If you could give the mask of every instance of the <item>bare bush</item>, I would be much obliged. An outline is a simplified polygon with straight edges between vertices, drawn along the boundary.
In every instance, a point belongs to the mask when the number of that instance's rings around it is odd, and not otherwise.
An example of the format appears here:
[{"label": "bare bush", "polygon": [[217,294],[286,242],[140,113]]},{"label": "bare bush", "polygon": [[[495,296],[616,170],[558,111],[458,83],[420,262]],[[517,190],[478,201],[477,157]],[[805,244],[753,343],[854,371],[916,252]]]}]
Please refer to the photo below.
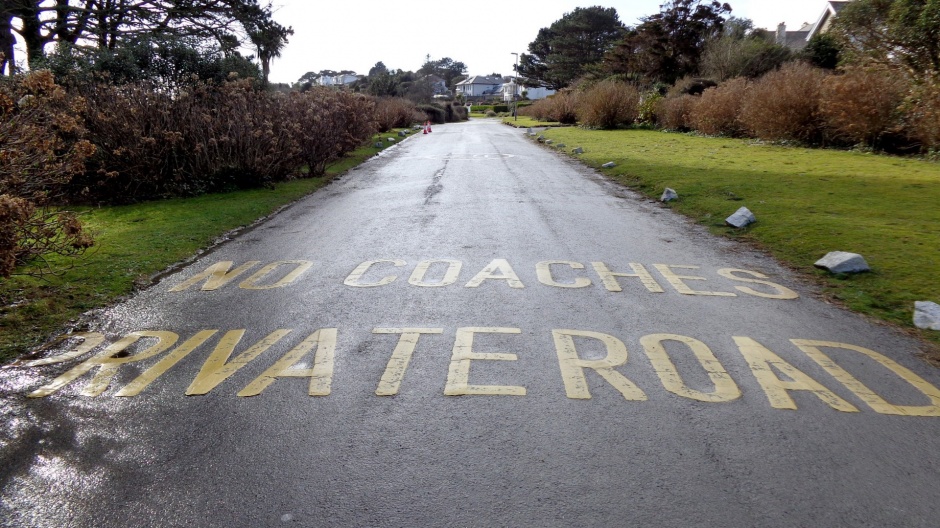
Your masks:
[{"label": "bare bush", "polygon": [[768,140],[787,140],[810,141],[818,138],[820,131],[819,107],[821,86],[827,75],[825,71],[803,63],[791,62],[759,79],[747,91],[742,104],[740,119],[746,130],[757,138]]},{"label": "bare bush", "polygon": [[[74,213],[51,208],[59,199],[75,174],[85,170],[85,162],[95,151],[95,147],[84,138],[85,132],[80,115],[85,102],[81,99],[69,97],[48,71],[36,71],[24,77],[5,81],[0,86],[0,277],[8,277],[20,266],[49,254],[68,255],[78,254],[93,244],[91,237],[85,232]],[[49,271],[48,266],[37,267],[38,272]]]},{"label": "bare bush", "polygon": [[700,100],[691,111],[689,117],[690,123],[693,128],[705,134],[714,135],[737,136],[743,132],[738,118],[742,102],[748,87],[748,81],[744,78],[735,78],[716,87],[706,89],[703,93]]},{"label": "bare bush", "polygon": [[666,97],[658,101],[655,111],[656,120],[660,127],[668,130],[687,131],[692,128],[691,121],[691,116],[700,100],[700,97],[686,94],[670,97]]},{"label": "bare bush", "polygon": [[550,120],[557,121],[564,124],[573,124],[577,123],[577,113],[579,102],[579,94],[572,91],[562,91],[546,99],[549,103],[548,117]]},{"label": "bare bush", "polygon": [[820,94],[820,114],[828,131],[836,138],[846,140],[853,143],[866,143],[872,146],[879,137],[898,122],[898,108],[903,99],[905,84],[901,78],[883,70],[868,70],[857,68],[852,68],[840,75],[831,75],[825,79]]},{"label": "bare bush", "polygon": [[604,80],[587,89],[580,97],[578,108],[578,119],[583,126],[611,129],[624,124],[632,124],[637,120],[640,101],[640,93],[635,86],[621,81],[613,80]]},{"label": "bare bush", "polygon": [[519,115],[531,117],[540,121],[546,121],[550,119],[550,115],[553,104],[549,99],[540,99],[532,104],[524,107],[519,107]]},{"label": "bare bush", "polygon": [[238,81],[217,86],[201,85],[173,94],[154,90],[145,85],[103,86],[85,87],[84,93],[90,104],[85,117],[90,134],[99,148],[89,171],[77,182],[76,193],[84,193],[85,199],[103,202],[120,202],[265,185],[294,177],[302,165],[308,165],[312,174],[320,174],[326,164],[365,143],[376,131],[374,102],[366,96],[323,88],[287,94],[255,90],[248,82]]},{"label": "bare bush", "polygon": [[415,104],[409,100],[398,97],[383,97],[375,99],[376,109],[376,120],[378,132],[383,133],[395,128],[401,128],[408,127],[415,123],[421,122],[424,118],[424,114],[419,112]]},{"label": "bare bush", "polygon": [[914,87],[906,105],[906,117],[909,128],[909,134],[915,139],[920,142],[924,150],[940,151],[940,80],[934,79],[929,79]]}]

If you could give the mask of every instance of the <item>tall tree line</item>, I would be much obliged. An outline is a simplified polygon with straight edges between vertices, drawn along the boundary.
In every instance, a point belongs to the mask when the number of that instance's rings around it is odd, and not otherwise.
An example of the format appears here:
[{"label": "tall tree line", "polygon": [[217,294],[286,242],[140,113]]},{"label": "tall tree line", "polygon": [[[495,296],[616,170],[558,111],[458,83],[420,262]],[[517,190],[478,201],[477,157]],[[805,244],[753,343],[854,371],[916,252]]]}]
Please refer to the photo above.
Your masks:
[{"label": "tall tree line", "polygon": [[0,50],[8,74],[15,73],[14,32],[18,34],[26,48],[27,62],[31,67],[40,64],[52,44],[82,50],[112,50],[145,39],[185,39],[210,43],[226,54],[234,53],[243,45],[251,45],[256,51],[266,77],[271,59],[279,56],[293,30],[273,21],[271,4],[262,5],[256,0],[4,0],[0,9]]}]

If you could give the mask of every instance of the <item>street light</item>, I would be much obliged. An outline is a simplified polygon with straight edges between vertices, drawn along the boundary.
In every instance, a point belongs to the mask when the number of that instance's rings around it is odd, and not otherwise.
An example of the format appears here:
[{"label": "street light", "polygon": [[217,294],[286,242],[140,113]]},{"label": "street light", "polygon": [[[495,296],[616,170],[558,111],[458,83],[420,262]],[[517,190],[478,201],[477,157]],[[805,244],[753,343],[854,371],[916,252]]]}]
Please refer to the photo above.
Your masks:
[{"label": "street light", "polygon": [[513,111],[514,121],[517,121],[518,117],[517,112],[516,93],[517,89],[517,74],[518,62],[519,54],[515,52],[510,53],[515,56],[514,73],[512,85],[512,93]]}]

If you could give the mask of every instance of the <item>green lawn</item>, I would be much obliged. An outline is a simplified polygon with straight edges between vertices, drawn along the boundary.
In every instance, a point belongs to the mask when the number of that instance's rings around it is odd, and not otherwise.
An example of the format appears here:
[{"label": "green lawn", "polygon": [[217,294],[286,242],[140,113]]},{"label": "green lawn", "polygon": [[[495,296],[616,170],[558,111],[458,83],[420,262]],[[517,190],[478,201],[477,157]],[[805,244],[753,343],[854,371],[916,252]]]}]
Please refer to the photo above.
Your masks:
[{"label": "green lawn", "polygon": [[[371,143],[328,167],[325,177],[296,180],[280,184],[272,189],[259,189],[143,203],[129,206],[83,209],[82,222],[94,233],[96,244],[85,256],[72,262],[61,259],[51,259],[54,265],[61,268],[71,264],[62,274],[41,278],[19,275],[0,281],[0,362],[4,363],[36,346],[71,320],[88,310],[108,305],[121,296],[131,293],[134,287],[147,284],[151,276],[192,255],[199,249],[209,245],[225,232],[251,223],[323,186],[333,177],[361,163],[379,151]],[[397,131],[376,136],[376,140],[395,135]]]},{"label": "green lawn", "polygon": [[[829,295],[855,310],[911,328],[914,301],[940,301],[940,163],[856,152],[771,146],[748,140],[712,138],[644,130],[595,131],[576,128],[558,128],[545,131],[545,137],[567,144],[567,152],[580,145],[586,152],[578,157],[594,168],[612,160],[618,166],[601,170],[618,181],[649,196],[658,198],[666,186],[675,189],[681,198],[669,206],[711,227],[713,231],[755,242],[793,268],[819,279]],[[872,273],[834,277],[812,265],[827,252],[837,250],[861,253],[873,269]],[[723,225],[725,218],[744,205],[756,214],[758,222],[740,233]],[[940,345],[940,332],[924,330],[921,335]]]},{"label": "green lawn", "polygon": [[565,126],[558,122],[552,121],[540,121],[528,116],[520,116],[516,119],[509,117],[503,118],[503,123],[519,128],[538,127],[552,127]]}]

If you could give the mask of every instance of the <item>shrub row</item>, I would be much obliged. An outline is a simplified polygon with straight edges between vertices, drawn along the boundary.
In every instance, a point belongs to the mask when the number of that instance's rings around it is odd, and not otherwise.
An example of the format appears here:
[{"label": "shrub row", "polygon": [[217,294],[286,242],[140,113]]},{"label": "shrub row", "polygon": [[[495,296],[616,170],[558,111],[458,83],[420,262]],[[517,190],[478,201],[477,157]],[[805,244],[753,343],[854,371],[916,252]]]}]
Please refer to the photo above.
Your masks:
[{"label": "shrub row", "polygon": [[91,239],[82,229],[74,214],[51,206],[61,200],[64,187],[72,177],[85,171],[85,162],[97,152],[95,146],[84,138],[86,134],[80,116],[86,103],[81,98],[69,97],[48,72],[38,72],[17,82],[6,79],[0,82],[0,277],[7,277],[18,267],[35,258],[47,254],[75,254],[92,245]]},{"label": "shrub row", "polygon": [[[74,216],[60,208],[69,203],[120,203],[262,185],[300,176],[305,165],[312,176],[323,172],[327,164],[363,144],[382,126],[406,126],[426,118],[413,105],[324,88],[285,93],[258,90],[246,81],[194,86],[172,92],[143,85],[83,85],[66,92],[47,71],[36,71],[24,76],[0,81],[0,278],[34,257],[49,253],[77,253],[92,244]],[[459,111],[440,109],[447,118],[459,118]]]},{"label": "shrub row", "polygon": [[86,201],[111,203],[266,185],[296,176],[301,166],[308,165],[311,174],[320,174],[327,164],[359,146],[376,132],[375,102],[369,97],[323,88],[285,94],[255,90],[246,80],[216,85],[201,85],[174,94],[157,91],[146,85],[94,85],[81,87],[81,94],[87,104],[82,114],[88,136],[98,149],[87,162],[88,170],[73,177],[68,194]]},{"label": "shrub row", "polygon": [[520,109],[520,114],[544,121],[554,121],[596,128],[612,128],[636,123],[654,125],[664,129],[739,137],[745,136],[774,141],[795,141],[807,144],[865,145],[900,152],[940,150],[940,79],[912,84],[900,73],[877,69],[850,68],[837,74],[799,62],[790,62],[758,79],[734,78],[719,84],[707,79],[682,78],[662,96],[659,92],[641,94],[634,85],[613,78],[594,83],[583,81],[574,89],[569,89]]},{"label": "shrub row", "polygon": [[662,128],[684,131],[693,130],[712,135],[745,136],[774,141],[787,140],[813,144],[863,145],[899,150],[932,150],[940,147],[940,83],[923,83],[912,86],[902,76],[885,70],[853,68],[835,74],[801,63],[790,63],[754,81],[736,78],[706,89],[698,96],[672,91],[658,103],[655,111],[656,123]]}]

